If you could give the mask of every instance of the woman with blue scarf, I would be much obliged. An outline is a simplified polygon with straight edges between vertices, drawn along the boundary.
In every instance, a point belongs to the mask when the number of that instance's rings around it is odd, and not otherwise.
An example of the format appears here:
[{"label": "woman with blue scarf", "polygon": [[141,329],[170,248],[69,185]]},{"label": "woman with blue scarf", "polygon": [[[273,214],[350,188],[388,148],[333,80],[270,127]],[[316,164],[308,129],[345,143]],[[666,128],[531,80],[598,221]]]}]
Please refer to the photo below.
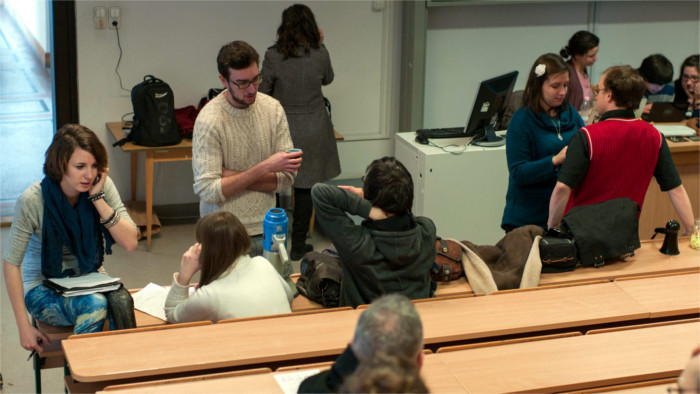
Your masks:
[{"label": "woman with blue scarf", "polygon": [[27,311],[36,319],[55,326],[74,326],[75,334],[101,331],[107,316],[108,300],[116,302],[131,300],[124,287],[105,296],[99,293],[84,296],[64,297],[42,284],[45,278],[73,276],[97,271],[102,265],[105,252],[111,255],[111,247],[115,242],[130,251],[137,247],[138,230],[128,214],[114,185],[108,174],[106,150],[94,132],[83,126],[68,123],[56,133],[47,151],[44,166],[45,178],[29,187],[18,199],[3,263],[4,277],[19,331],[21,347],[41,353],[44,344],[50,344],[49,339],[30,324]]},{"label": "woman with blue scarf", "polygon": [[523,96],[523,106],[513,116],[506,135],[506,153],[509,172],[509,181],[504,212],[501,227],[507,232],[525,225],[537,225],[546,230],[550,198],[557,179],[557,174],[566,157],[566,148],[573,134],[585,125],[580,115],[567,101],[567,96],[569,81],[569,70],[561,57],[550,52],[539,57],[532,66]]}]

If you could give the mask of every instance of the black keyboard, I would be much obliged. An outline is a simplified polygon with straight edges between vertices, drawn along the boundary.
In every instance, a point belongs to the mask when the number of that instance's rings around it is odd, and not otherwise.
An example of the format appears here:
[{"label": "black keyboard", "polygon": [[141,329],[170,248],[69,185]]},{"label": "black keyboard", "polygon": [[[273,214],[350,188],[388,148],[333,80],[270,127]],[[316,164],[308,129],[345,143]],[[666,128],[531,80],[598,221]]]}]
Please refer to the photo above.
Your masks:
[{"label": "black keyboard", "polygon": [[453,128],[444,128],[428,129],[424,129],[416,130],[416,132],[419,136],[423,136],[425,138],[454,138],[465,137],[464,131],[464,127],[455,127]]}]

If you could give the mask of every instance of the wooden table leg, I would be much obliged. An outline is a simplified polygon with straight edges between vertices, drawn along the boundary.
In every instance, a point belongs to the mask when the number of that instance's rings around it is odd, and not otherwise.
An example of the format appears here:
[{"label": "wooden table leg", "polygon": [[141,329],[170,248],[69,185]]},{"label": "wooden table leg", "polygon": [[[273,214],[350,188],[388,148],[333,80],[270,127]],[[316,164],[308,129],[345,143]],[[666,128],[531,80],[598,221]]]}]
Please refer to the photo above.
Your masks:
[{"label": "wooden table leg", "polygon": [[153,192],[153,181],[154,159],[154,155],[153,151],[147,151],[146,158],[146,222],[147,230],[146,228],[147,240],[147,249],[150,250],[152,231],[152,214]]},{"label": "wooden table leg", "polygon": [[136,201],[137,182],[138,176],[137,177],[138,158],[138,152],[132,152],[131,155],[131,201]]}]

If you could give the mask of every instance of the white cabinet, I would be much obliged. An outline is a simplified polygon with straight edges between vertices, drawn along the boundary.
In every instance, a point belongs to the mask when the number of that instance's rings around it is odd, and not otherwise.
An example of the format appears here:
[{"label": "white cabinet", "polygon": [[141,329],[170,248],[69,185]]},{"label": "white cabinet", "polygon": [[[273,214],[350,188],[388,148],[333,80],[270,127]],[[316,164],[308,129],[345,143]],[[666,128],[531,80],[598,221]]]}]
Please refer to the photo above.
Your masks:
[{"label": "white cabinet", "polygon": [[419,144],[415,140],[415,132],[396,133],[395,142],[395,157],[403,163],[411,174],[414,184],[413,215],[429,217],[436,223],[438,235],[444,238],[454,238],[458,240],[468,240],[478,245],[485,244],[494,244],[506,234],[500,227],[503,213],[508,182],[508,172],[505,151],[505,146],[490,148],[470,146],[463,151],[467,138],[430,140],[442,147],[451,144],[458,145],[445,147],[447,151],[460,153],[449,153],[437,147]]}]

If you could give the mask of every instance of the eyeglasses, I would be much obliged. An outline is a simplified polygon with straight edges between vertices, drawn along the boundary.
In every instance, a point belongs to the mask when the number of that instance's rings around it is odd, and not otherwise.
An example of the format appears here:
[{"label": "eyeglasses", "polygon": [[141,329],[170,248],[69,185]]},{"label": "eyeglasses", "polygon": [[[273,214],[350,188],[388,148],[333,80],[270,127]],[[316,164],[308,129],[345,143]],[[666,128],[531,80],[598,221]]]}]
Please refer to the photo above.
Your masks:
[{"label": "eyeglasses", "polygon": [[237,82],[229,80],[229,82],[233,84],[239,88],[240,89],[244,89],[248,88],[251,84],[257,87],[261,82],[263,78],[262,74],[258,74],[252,81],[250,80],[240,80]]},{"label": "eyeglasses", "polygon": [[597,97],[597,95],[601,92],[605,91],[607,89],[603,88],[602,89],[598,87],[592,87],[593,94]]},{"label": "eyeglasses", "polygon": [[686,81],[689,80],[693,80],[691,81],[696,82],[700,81],[700,76],[696,75],[690,76],[692,75],[683,74],[682,77],[682,79]]}]

